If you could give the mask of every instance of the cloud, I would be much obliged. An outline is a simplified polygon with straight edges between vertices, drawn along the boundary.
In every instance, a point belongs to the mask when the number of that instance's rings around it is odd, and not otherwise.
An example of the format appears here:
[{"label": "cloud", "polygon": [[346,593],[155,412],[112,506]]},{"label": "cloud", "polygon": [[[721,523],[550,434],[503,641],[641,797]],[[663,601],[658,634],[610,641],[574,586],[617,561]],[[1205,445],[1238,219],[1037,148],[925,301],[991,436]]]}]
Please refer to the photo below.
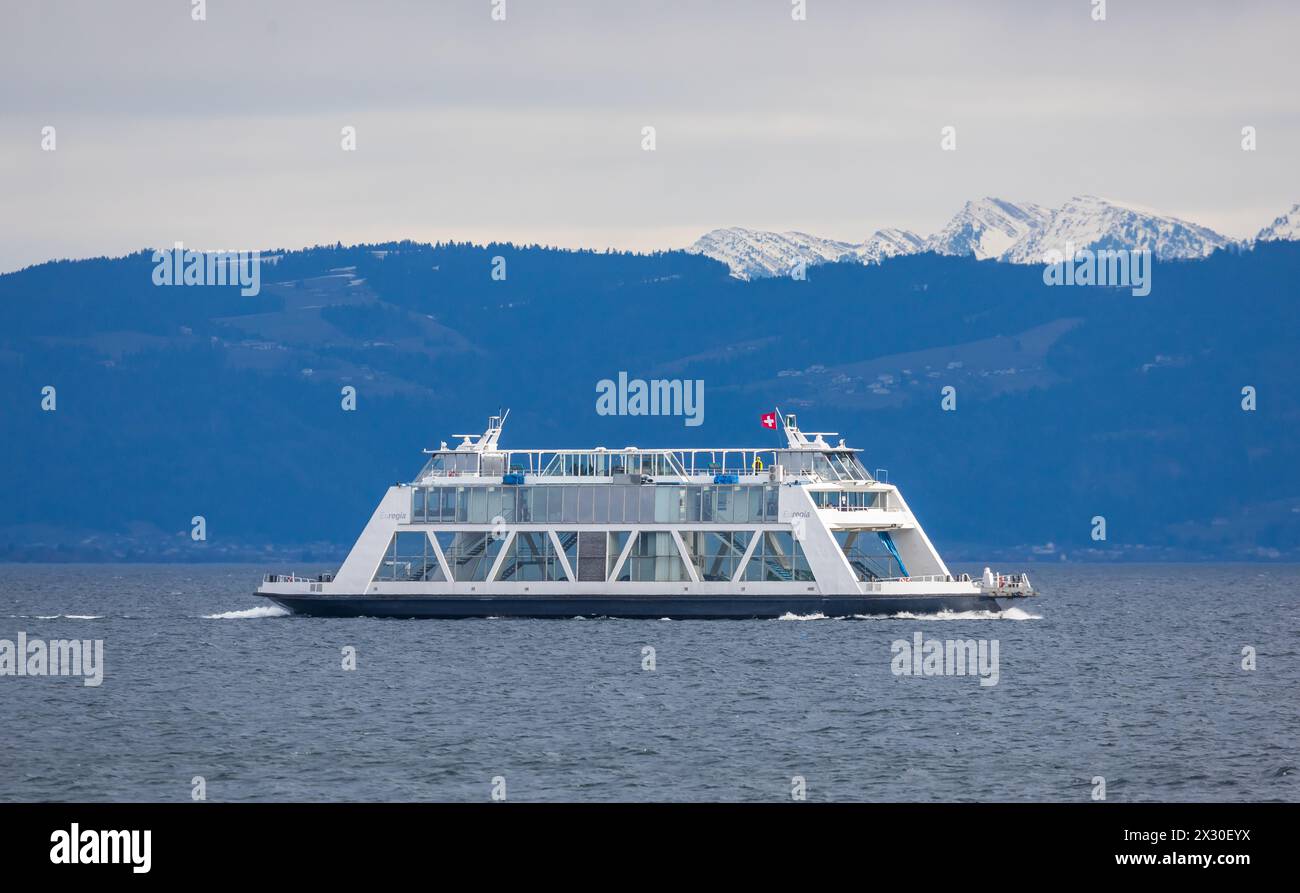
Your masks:
[{"label": "cloud", "polygon": [[[0,164],[8,211],[0,220],[0,270],[56,256],[127,252],[145,244],[296,245],[377,238],[520,238],[539,242],[652,249],[689,241],[697,228],[728,224],[795,228],[856,242],[883,225],[933,231],[968,198],[991,193],[1048,204],[1088,191],[1166,209],[1199,208],[1199,221],[1234,233],[1247,228],[1247,209],[1272,208],[1259,226],[1300,197],[1300,103],[1293,90],[1300,68],[1291,44],[1300,16],[1290,4],[1258,2],[1199,8],[1180,3],[1111,4],[1107,22],[1092,22],[1088,4],[922,2],[883,5],[810,0],[808,22],[793,22],[783,2],[552,3],[509,0],[507,22],[491,22],[488,3],[209,2],[207,22],[194,22],[180,0],[111,5],[54,1],[6,8],[0,57]],[[1260,151],[1248,156],[1237,145],[1244,123],[1260,129]],[[958,152],[938,151],[939,128],[958,127]],[[58,151],[40,152],[40,127],[58,127]],[[358,152],[340,151],[339,129],[358,127]],[[657,127],[658,151],[640,151],[640,127]]]}]

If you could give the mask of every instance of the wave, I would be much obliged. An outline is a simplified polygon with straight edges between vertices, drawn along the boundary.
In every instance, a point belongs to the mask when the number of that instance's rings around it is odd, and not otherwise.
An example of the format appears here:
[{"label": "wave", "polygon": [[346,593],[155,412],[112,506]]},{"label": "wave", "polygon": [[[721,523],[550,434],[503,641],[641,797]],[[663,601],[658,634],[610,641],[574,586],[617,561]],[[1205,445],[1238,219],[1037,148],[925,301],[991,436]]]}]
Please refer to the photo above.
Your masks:
[{"label": "wave", "polygon": [[902,612],[885,617],[865,615],[857,615],[858,619],[897,619],[920,620],[1038,620],[1043,619],[1042,615],[1032,614],[1019,607],[1012,607],[999,611],[978,610],[974,611],[942,611],[931,613],[922,613]]},{"label": "wave", "polygon": [[34,619],[43,620],[63,619],[84,620],[88,620],[103,619],[105,615],[71,614],[57,614],[53,615],[36,615]]},{"label": "wave", "polygon": [[287,616],[292,612],[278,605],[269,605],[208,615],[204,615],[204,619],[219,619],[224,620],[247,619],[256,619]]},{"label": "wave", "polygon": [[[1001,611],[942,611],[931,613],[900,612],[891,615],[877,614],[853,614],[851,619],[880,621],[891,620],[1036,620],[1043,619],[1042,615],[1032,614],[1019,607],[1011,607]],[[828,616],[820,612],[811,614],[797,614],[789,612],[776,619],[786,621],[833,620],[842,618]]]}]

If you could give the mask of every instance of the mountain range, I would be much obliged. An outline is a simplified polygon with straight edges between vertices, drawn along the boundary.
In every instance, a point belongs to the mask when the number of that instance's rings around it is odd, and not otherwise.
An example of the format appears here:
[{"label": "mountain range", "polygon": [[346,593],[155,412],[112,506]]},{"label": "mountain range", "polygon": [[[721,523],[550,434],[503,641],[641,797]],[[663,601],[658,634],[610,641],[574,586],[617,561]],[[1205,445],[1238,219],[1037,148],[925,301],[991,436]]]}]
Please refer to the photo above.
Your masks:
[{"label": "mountain range", "polygon": [[[929,252],[903,253],[884,263],[823,263],[803,281],[786,276],[739,280],[718,260],[680,251],[634,254],[510,245],[392,243],[266,251],[259,295],[244,297],[237,286],[156,287],[150,251],[122,257],[48,262],[0,278],[0,560],[255,560],[270,571],[343,556],[388,485],[416,474],[427,448],[457,432],[480,430],[488,414],[512,408],[502,443],[508,447],[767,446],[780,440],[758,423],[763,411],[797,412],[805,428],[837,431],[902,488],[945,558],[1015,566],[1026,560],[1300,560],[1300,353],[1295,350],[1300,249],[1293,211],[1248,250],[1217,251],[1196,263],[1155,260],[1149,296],[1098,286],[1048,287],[1038,267]],[[624,371],[634,378],[703,381],[704,424],[688,428],[678,416],[606,416],[596,412],[597,384]],[[998,207],[1003,226],[1012,231],[1036,212]],[[883,253],[910,241],[890,233],[873,244]],[[206,541],[190,537],[195,516],[206,519]],[[1096,515],[1107,521],[1107,540],[1092,539]],[[496,257],[508,262],[508,278],[492,277]],[[947,387],[957,396],[952,412],[941,405]],[[342,405],[351,387],[356,409]]]},{"label": "mountain range", "polygon": [[902,229],[882,229],[861,243],[831,240],[800,232],[772,232],[733,227],[715,229],[700,237],[688,250],[726,263],[733,276],[745,280],[787,274],[800,259],[809,265],[844,261],[875,264],[894,257],[925,252],[1021,264],[1040,264],[1048,251],[1073,249],[1148,249],[1160,260],[1205,258],[1220,248],[1250,245],[1257,241],[1300,239],[1300,202],[1264,228],[1252,239],[1238,242],[1203,226],[1125,203],[1085,195],[1073,197],[1059,208],[989,197],[967,202],[941,230],[927,237]]}]

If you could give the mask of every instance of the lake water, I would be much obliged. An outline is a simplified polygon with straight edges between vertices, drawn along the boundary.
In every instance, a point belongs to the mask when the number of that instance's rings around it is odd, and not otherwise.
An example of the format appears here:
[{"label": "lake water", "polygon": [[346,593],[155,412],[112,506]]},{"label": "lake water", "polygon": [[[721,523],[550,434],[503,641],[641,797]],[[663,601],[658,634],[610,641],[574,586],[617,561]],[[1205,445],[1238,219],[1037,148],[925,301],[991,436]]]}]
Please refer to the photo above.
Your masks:
[{"label": "lake water", "polygon": [[[795,775],[805,779],[808,800],[933,801],[1089,800],[1101,775],[1108,800],[1300,800],[1300,567],[1289,565],[1061,565],[1027,566],[1043,595],[1000,616],[749,621],[508,620],[424,621],[293,618],[251,594],[265,568],[249,566],[0,565],[0,639],[103,639],[105,673],[98,688],[72,678],[0,676],[0,800],[189,800],[194,776],[203,776],[208,800],[488,800],[499,775],[510,800],[789,801]],[[998,684],[981,686],[979,676],[895,676],[893,641],[923,638],[997,640]],[[342,669],[343,648],[355,648],[356,670]],[[1247,645],[1257,653],[1254,671],[1241,668]],[[645,646],[654,648],[655,670],[643,669]]]}]

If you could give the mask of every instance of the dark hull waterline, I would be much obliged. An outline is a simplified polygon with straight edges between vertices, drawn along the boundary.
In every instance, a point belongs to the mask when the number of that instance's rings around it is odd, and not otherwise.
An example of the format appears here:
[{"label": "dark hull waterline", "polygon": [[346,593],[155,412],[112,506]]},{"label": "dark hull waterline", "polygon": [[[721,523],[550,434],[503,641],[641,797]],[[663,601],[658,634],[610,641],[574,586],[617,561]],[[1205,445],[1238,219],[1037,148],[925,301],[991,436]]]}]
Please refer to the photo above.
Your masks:
[{"label": "dark hull waterline", "polygon": [[261,594],[296,614],[319,617],[359,617],[456,619],[494,617],[546,618],[607,617],[642,619],[752,619],[777,618],[788,615],[805,616],[849,617],[862,615],[931,614],[942,612],[1001,611],[1002,607],[994,597],[978,595],[861,596],[684,597],[679,595],[597,596],[405,596],[387,597],[319,594]]}]

